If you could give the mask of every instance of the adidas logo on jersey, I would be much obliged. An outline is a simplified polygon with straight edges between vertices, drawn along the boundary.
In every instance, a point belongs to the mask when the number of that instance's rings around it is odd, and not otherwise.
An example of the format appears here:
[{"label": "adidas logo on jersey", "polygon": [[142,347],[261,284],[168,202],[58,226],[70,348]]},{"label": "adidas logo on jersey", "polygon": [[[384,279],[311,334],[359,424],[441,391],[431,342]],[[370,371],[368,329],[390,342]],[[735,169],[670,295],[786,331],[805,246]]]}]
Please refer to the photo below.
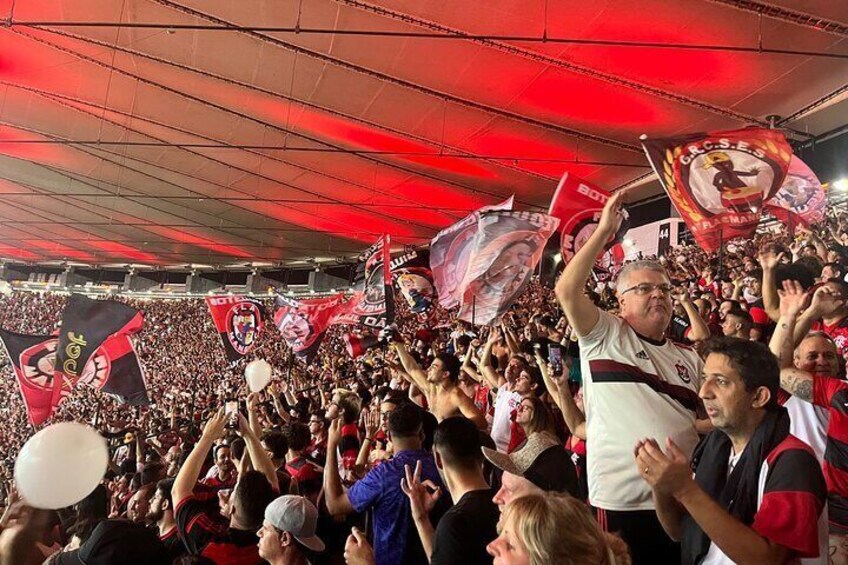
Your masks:
[{"label": "adidas logo on jersey", "polygon": [[645,360],[649,360],[649,357],[645,350],[640,350],[636,355],[637,358]]}]

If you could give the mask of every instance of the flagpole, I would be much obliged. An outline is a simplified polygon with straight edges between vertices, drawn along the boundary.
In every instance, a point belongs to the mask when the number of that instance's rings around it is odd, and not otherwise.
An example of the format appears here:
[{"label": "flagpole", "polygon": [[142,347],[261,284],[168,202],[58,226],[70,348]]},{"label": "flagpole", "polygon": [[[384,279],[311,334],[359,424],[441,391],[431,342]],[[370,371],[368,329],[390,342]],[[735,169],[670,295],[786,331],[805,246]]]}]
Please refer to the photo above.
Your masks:
[{"label": "flagpole", "polygon": [[724,224],[720,225],[719,238],[720,245],[719,252],[719,263],[717,277],[720,281],[723,275],[724,263],[724,252],[723,229],[723,225]]},{"label": "flagpole", "polygon": [[472,295],[472,313],[471,320],[472,326],[475,326],[476,310],[476,295]]}]

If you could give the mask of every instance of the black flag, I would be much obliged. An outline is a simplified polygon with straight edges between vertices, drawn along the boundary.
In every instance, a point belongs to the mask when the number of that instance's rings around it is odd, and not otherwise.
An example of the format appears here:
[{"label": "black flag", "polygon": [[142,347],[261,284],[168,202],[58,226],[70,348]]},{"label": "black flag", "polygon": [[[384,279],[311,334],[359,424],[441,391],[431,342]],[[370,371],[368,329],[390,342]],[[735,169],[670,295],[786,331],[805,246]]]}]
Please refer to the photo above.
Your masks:
[{"label": "black flag", "polygon": [[109,337],[135,333],[143,326],[143,316],[141,312],[125,304],[110,300],[94,300],[79,294],[72,294],[64,310],[56,355],[56,371],[64,373],[74,382],[79,378],[90,359]]}]

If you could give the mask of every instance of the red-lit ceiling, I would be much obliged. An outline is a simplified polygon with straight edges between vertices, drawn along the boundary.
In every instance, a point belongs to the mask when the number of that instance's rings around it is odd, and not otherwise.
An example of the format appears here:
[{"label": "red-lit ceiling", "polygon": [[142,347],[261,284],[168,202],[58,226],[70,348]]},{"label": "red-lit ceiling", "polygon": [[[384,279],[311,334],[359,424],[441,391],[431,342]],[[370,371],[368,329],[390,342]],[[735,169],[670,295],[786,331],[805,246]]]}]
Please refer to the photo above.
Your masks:
[{"label": "red-lit ceiling", "polygon": [[638,136],[764,124],[766,115],[779,115],[793,140],[801,140],[848,123],[848,2],[827,0],[643,0],[591,1],[579,0],[445,1],[276,0],[249,2],[230,0],[0,0],[0,16],[12,24],[0,28],[0,258],[35,262],[70,261],[93,264],[140,263],[155,265],[273,263],[354,255],[384,232],[398,245],[422,243],[472,209],[514,195],[520,209],[545,208],[559,177],[568,170],[611,190],[635,183],[640,198],[659,192],[638,146]]}]

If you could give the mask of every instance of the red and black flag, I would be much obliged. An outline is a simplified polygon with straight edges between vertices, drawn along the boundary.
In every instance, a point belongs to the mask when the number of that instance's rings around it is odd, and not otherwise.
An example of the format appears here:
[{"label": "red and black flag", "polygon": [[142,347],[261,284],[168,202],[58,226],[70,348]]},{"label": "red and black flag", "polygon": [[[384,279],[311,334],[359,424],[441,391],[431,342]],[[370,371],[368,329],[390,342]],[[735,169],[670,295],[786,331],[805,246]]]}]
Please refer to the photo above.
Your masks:
[{"label": "red and black flag", "polygon": [[436,296],[430,262],[429,250],[414,248],[391,261],[391,271],[394,281],[412,313],[416,314],[420,317],[425,318],[432,312]]},{"label": "red and black flag", "polygon": [[49,418],[65,394],[70,391],[72,385],[62,373],[54,370],[58,340],[56,336],[24,335],[0,329],[0,338],[12,365],[27,412],[28,420],[35,425],[40,425]]},{"label": "red and black flag", "polygon": [[494,321],[506,311],[524,289],[540,260],[547,241],[559,225],[559,219],[545,214],[528,212],[492,211],[481,215],[478,224],[478,230],[471,246],[471,257],[464,281],[461,286],[462,296],[459,318],[474,324],[488,324]]},{"label": "red and black flag", "polygon": [[337,320],[340,314],[350,309],[348,300],[342,293],[334,296],[300,301],[280,295],[277,296],[274,320],[283,338],[297,357],[309,363],[313,359],[319,348],[327,328]]},{"label": "red and black flag", "polygon": [[79,294],[71,294],[63,314],[56,357],[56,371],[61,371],[73,382],[80,378],[83,370],[96,351],[112,336],[137,333],[143,325],[143,316],[141,312],[125,304],[110,300],[95,300]]},{"label": "red and black flag", "polygon": [[228,359],[231,363],[237,361],[246,355],[255,347],[258,337],[263,329],[264,309],[259,301],[239,295],[228,295],[207,297],[206,301],[216,329],[219,334]]},{"label": "red and black flag", "polygon": [[783,134],[775,130],[755,128],[709,133],[697,133],[668,138],[647,139],[643,136],[642,144],[648,159],[675,207],[689,228],[698,244],[707,252],[714,252],[725,242],[737,237],[748,238],[752,236],[760,220],[764,206],[782,186],[790,164],[792,151]]},{"label": "red and black flag", "polygon": [[783,184],[773,198],[766,203],[765,209],[794,231],[794,227],[801,225],[807,228],[824,220],[827,201],[826,194],[819,180],[809,167],[799,157],[793,155]]},{"label": "red and black flag", "polygon": [[512,210],[514,197],[510,198],[496,205],[481,208],[458,222],[439,232],[432,240],[430,246],[430,265],[440,305],[445,308],[450,308],[458,305],[461,300],[461,285],[464,279],[471,257],[471,245],[477,233],[477,224],[481,214],[488,211],[503,210]]},{"label": "red and black flag", "polygon": [[97,351],[85,368],[82,375],[77,383],[99,389],[103,392],[111,395],[121,402],[133,405],[145,406],[150,404],[142,369],[130,336],[121,334],[107,340]]},{"label": "red and black flag", "polygon": [[[560,219],[559,230],[560,234],[562,259],[566,264],[586,242],[596,229],[604,206],[610,197],[608,192],[577,176],[566,172],[560,180],[549,207],[549,215]],[[630,225],[629,215],[624,211],[624,218],[618,232],[606,243],[605,250],[610,252],[609,264],[622,264],[624,253],[621,243]],[[604,263],[604,257],[600,257],[597,262]]]},{"label": "red and black flag", "polygon": [[360,324],[371,328],[382,328],[392,323],[394,316],[394,305],[391,272],[390,267],[390,240],[388,235],[384,235],[373,245],[366,250],[356,278],[354,282],[355,288],[354,294],[350,301],[350,313],[339,318],[336,323]]}]

